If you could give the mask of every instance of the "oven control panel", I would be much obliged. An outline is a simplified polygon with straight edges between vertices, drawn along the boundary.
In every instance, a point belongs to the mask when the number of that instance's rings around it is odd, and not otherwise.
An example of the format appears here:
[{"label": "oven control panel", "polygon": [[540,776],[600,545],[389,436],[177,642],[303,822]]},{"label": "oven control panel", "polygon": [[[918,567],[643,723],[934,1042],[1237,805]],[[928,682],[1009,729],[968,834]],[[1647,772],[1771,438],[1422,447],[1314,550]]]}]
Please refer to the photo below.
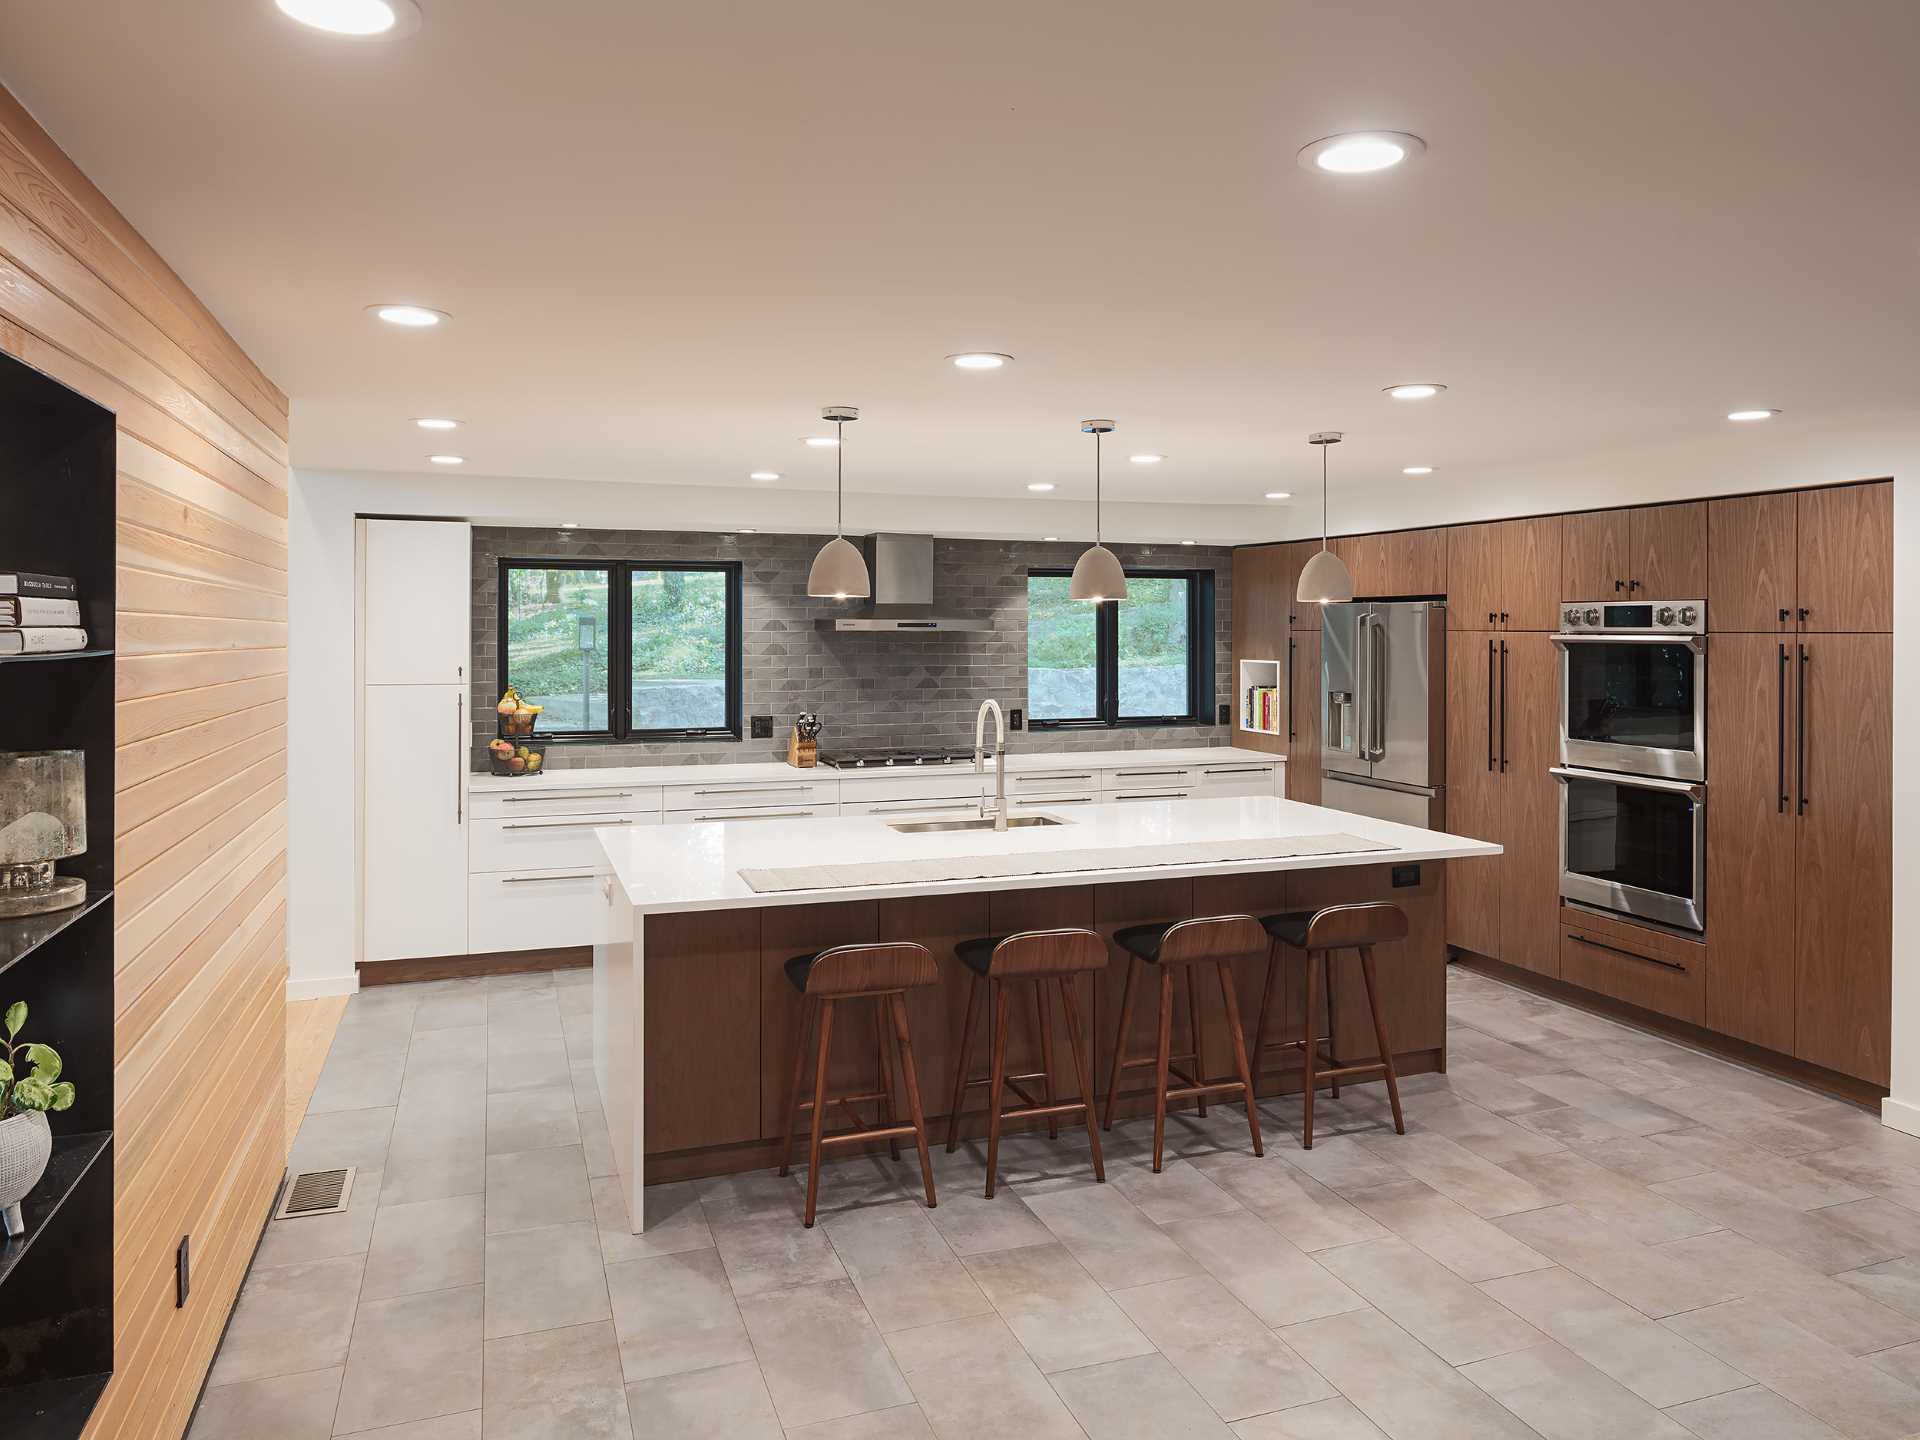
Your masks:
[{"label": "oven control panel", "polygon": [[1562,603],[1561,618],[1565,631],[1602,634],[1667,633],[1686,635],[1703,634],[1706,630],[1706,604],[1704,600],[1642,601],[1629,603],[1568,601]]}]

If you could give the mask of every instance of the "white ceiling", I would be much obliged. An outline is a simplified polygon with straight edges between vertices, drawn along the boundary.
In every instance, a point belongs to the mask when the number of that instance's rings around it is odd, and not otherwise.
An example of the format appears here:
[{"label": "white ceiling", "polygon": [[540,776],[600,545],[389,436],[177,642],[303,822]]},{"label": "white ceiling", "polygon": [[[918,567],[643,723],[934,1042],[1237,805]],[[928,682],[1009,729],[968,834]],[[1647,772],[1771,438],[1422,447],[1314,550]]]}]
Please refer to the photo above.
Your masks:
[{"label": "white ceiling", "polygon": [[[1026,481],[1057,481],[1056,502],[1091,494],[1086,415],[1113,416],[1109,496],[1243,506],[1269,488],[1311,490],[1310,429],[1346,429],[1335,480],[1361,494],[1472,497],[1476,476],[1654,445],[1715,442],[1734,406],[1781,406],[1774,432],[1912,409],[1920,300],[1920,6],[1908,0],[1371,1],[1364,5],[1243,0],[919,3],[422,0],[423,30],[388,44],[339,40],[293,25],[266,0],[8,0],[0,9],[0,76],[189,282],[293,401],[299,467],[415,471],[432,449],[457,449],[471,473],[750,489],[749,468],[785,471],[784,489],[831,485],[832,453],[801,446],[826,401],[863,407],[847,450],[850,489],[1027,505]],[[1401,172],[1342,180],[1301,171],[1297,147],[1334,130],[1376,127],[1415,131],[1431,150]],[[400,333],[362,315],[374,301],[412,301],[453,313],[440,332]],[[1015,353],[1005,372],[963,374],[941,357],[971,347]],[[1381,386],[1431,378],[1452,387],[1433,403],[1390,402]],[[470,422],[452,441],[411,428],[426,413]],[[1135,449],[1167,453],[1158,468],[1123,463]]]}]

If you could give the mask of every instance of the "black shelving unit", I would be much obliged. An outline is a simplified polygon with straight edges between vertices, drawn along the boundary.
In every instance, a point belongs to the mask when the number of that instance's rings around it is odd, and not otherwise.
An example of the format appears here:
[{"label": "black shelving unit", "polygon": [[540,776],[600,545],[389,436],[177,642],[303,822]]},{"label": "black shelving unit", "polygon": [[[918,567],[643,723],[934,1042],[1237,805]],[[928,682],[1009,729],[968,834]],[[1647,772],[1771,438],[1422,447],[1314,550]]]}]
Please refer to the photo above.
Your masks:
[{"label": "black shelving unit", "polygon": [[64,910],[0,921],[0,1006],[24,999],[31,1010],[27,1034],[58,1048],[77,1093],[72,1109],[48,1117],[54,1133],[54,1156],[38,1187],[22,1201],[27,1233],[0,1244],[0,1430],[11,1440],[68,1440],[81,1434],[111,1375],[113,1363],[114,1151],[113,937],[115,540],[115,423],[113,414],[10,356],[0,355],[0,569],[73,575],[91,648],[62,654],[0,657],[0,751],[79,749],[85,753],[88,850],[59,866],[88,883],[84,901]]}]

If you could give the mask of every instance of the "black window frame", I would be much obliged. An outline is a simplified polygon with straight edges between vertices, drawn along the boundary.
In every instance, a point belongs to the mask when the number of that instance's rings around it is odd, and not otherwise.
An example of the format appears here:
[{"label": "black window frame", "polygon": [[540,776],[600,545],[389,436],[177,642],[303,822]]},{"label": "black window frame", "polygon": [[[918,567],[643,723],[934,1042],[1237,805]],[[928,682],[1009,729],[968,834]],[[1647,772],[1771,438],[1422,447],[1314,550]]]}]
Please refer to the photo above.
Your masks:
[{"label": "black window frame", "polygon": [[[743,736],[743,567],[740,561],[641,560],[592,557],[502,557],[497,561],[496,688],[502,692],[511,681],[508,641],[508,572],[515,570],[604,570],[608,572],[608,729],[544,732],[548,743],[644,743],[679,740],[695,741],[740,740]],[[632,724],[632,574],[651,571],[719,573],[726,577],[726,720],[721,726],[635,729]]]},{"label": "black window frame", "polygon": [[[1094,730],[1212,724],[1215,700],[1214,572],[1210,569],[1128,569],[1128,579],[1176,579],[1188,581],[1188,709],[1184,714],[1164,716],[1122,716],[1119,712],[1119,608],[1125,601],[1087,602],[1096,608],[1096,716],[1087,718],[1035,719],[1029,707],[1028,724],[1032,730]],[[1070,577],[1069,568],[1032,567],[1027,579]]]}]

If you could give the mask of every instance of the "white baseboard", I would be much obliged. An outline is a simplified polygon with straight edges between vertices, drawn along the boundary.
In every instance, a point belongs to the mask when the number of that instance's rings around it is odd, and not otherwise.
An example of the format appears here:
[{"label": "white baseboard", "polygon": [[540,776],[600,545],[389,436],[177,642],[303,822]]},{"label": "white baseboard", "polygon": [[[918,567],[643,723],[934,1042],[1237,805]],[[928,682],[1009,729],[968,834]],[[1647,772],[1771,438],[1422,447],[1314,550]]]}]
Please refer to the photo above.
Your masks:
[{"label": "white baseboard", "polygon": [[1882,1101],[1882,1121],[1884,1125],[1910,1135],[1920,1136],[1920,1104],[1888,1097]]},{"label": "white baseboard", "polygon": [[342,975],[314,977],[302,979],[289,978],[286,985],[286,997],[289,1002],[294,1002],[339,995],[352,995],[360,989],[357,971]]}]

